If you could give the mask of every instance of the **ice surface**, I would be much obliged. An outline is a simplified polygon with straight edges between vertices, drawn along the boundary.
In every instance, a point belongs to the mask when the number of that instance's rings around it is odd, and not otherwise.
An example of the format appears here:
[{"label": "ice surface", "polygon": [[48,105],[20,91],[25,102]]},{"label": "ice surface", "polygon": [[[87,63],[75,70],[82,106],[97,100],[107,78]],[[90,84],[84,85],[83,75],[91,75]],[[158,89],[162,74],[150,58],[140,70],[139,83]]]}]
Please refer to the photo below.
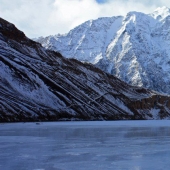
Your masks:
[{"label": "ice surface", "polygon": [[1,131],[0,132],[0,169],[7,170],[110,170],[156,170],[169,170],[170,164],[170,121],[117,121],[109,122],[105,121],[99,122],[64,122],[42,123],[22,123],[0,124]]}]

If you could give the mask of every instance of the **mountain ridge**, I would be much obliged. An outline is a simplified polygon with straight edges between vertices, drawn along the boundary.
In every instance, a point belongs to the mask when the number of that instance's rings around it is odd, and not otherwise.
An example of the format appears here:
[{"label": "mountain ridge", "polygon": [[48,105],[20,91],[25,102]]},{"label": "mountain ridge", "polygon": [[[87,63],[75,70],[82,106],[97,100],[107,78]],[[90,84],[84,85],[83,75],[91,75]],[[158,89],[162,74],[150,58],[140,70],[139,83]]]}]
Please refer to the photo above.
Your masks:
[{"label": "mountain ridge", "polygon": [[50,121],[73,120],[116,120],[161,119],[170,119],[170,97],[158,94],[158,93],[142,88],[131,86],[125,83],[112,75],[104,72],[91,64],[81,62],[74,59],[68,59],[64,57],[58,52],[47,50],[37,43],[27,38],[24,33],[20,31],[12,24],[2,19],[0,19],[0,86],[0,122],[36,121]]},{"label": "mountain ridge", "polygon": [[170,63],[170,33],[170,9],[166,7],[162,7],[156,9],[153,13],[147,14],[140,12],[129,12],[126,16],[110,17],[106,17],[88,21],[78,26],[66,34],[51,36],[44,38],[40,38],[36,40],[42,44],[42,46],[48,49],[60,52],[64,56],[68,58],[74,58],[84,62],[92,63],[104,71],[112,74],[131,85],[148,88],[166,94],[170,94]]}]

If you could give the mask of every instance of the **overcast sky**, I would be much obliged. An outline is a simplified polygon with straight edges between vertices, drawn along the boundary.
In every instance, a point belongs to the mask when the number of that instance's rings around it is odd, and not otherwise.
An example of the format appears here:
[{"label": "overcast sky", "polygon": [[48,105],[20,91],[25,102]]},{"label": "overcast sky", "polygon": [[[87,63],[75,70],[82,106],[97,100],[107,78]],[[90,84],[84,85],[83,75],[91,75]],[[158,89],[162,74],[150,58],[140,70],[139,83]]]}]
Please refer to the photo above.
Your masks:
[{"label": "overcast sky", "polygon": [[65,33],[76,26],[90,19],[96,19],[100,17],[115,16],[122,15],[126,15],[127,12],[132,11],[138,11],[146,13],[151,13],[158,7],[165,6],[170,7],[170,0],[0,0],[0,16],[6,20],[13,23],[29,37],[32,38],[42,36],[54,35],[58,33]]}]

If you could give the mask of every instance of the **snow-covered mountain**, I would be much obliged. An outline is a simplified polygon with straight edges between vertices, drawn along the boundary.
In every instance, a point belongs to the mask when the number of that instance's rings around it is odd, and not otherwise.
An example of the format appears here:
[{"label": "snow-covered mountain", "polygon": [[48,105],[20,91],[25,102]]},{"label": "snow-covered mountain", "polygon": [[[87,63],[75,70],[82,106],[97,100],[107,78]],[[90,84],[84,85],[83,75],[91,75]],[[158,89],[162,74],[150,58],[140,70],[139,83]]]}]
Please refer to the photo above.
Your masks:
[{"label": "snow-covered mountain", "polygon": [[161,95],[152,91],[137,87],[133,87],[123,82],[117,78],[100,70],[91,64],[84,63],[84,64],[74,59],[68,59],[61,56],[61,54],[56,52],[47,50],[37,43],[29,39],[12,24],[0,18],[0,122],[5,121],[29,121],[80,120],[104,120],[131,119],[157,119],[170,118],[170,97]]},{"label": "snow-covered mountain", "polygon": [[96,20],[91,20],[84,23],[70,31],[68,34],[51,36],[44,38],[42,37],[36,40],[41,43],[45,48],[58,51],[64,56],[68,58],[74,58],[84,62],[89,62],[97,66],[103,70],[114,75],[124,81],[132,85],[149,88],[161,92],[170,94],[170,9],[166,7],[157,8],[152,14],[146,14],[139,12],[129,12],[126,16],[110,17],[100,18]]}]

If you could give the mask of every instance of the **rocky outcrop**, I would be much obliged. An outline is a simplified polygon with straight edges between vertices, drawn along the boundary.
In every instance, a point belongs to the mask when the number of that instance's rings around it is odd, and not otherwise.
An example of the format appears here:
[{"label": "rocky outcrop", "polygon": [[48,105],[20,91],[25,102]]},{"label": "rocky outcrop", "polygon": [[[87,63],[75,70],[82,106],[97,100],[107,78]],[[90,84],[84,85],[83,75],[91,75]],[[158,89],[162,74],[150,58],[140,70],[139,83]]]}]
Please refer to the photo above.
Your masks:
[{"label": "rocky outcrop", "polygon": [[[131,101],[130,106],[131,106],[141,113],[142,113],[146,116],[144,117],[151,117],[155,119],[159,118],[162,119],[166,118],[170,116],[170,98],[169,96],[153,95],[153,96],[139,100]],[[151,112],[154,111],[154,113]]]},{"label": "rocky outcrop", "polygon": [[0,122],[33,121],[45,121],[68,120],[121,120],[156,119],[169,118],[170,114],[169,108],[170,98],[167,96],[163,96],[149,90],[128,85],[112,75],[109,74],[102,71],[91,64],[82,63],[74,59],[68,59],[63,57],[60,53],[48,50],[42,47],[40,44],[28,39],[27,37],[12,24],[2,19],[0,19],[0,86]]}]

